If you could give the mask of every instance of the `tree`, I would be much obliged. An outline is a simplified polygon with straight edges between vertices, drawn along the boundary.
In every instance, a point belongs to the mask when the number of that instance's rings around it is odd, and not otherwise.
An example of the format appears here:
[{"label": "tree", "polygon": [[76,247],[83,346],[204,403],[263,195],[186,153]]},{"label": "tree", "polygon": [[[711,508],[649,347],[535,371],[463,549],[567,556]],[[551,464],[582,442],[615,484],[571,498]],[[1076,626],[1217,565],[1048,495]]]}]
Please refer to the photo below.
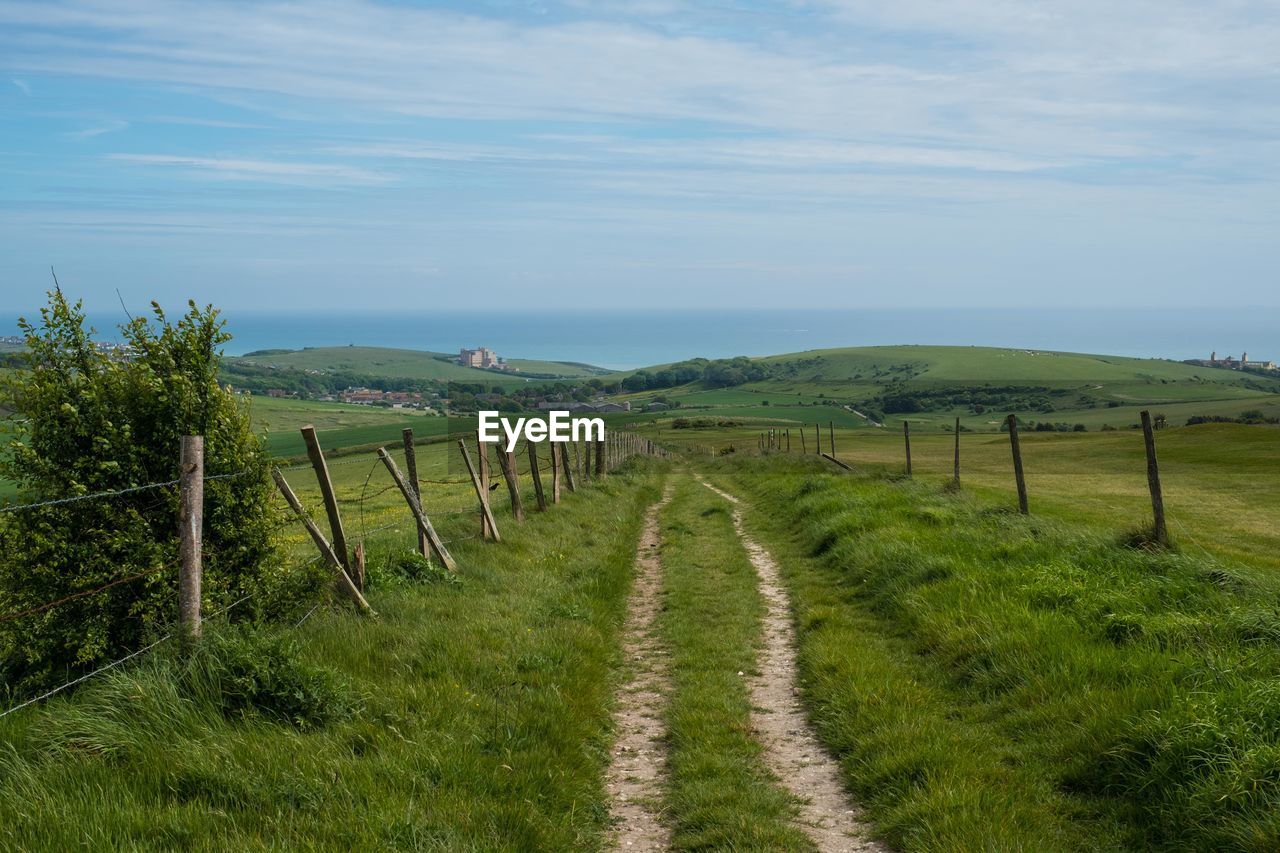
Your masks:
[{"label": "tree", "polygon": [[[138,318],[121,327],[124,349],[109,352],[95,345],[81,307],[54,290],[38,324],[20,321],[28,348],[26,367],[6,383],[15,417],[7,454],[0,461],[0,474],[18,484],[18,504],[137,488],[175,480],[180,436],[204,435],[206,477],[219,477],[205,483],[204,596],[208,604],[227,603],[247,595],[281,590],[281,575],[275,567],[270,534],[275,522],[268,455],[232,391],[217,384],[221,345],[229,339],[215,309],[194,306],[174,324],[154,302],[152,319]],[[0,680],[31,686],[123,655],[162,633],[177,615],[177,488],[167,485],[112,496],[5,513],[0,533],[0,613],[18,612],[142,573],[154,572],[36,615],[0,623]]]}]

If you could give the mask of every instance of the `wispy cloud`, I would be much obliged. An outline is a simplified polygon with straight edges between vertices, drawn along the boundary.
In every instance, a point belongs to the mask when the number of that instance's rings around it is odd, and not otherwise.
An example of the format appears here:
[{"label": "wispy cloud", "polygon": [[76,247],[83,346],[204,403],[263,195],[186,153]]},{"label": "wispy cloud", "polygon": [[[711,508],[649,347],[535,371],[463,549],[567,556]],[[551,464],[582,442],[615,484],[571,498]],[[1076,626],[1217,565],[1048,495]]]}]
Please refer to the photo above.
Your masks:
[{"label": "wispy cloud", "polygon": [[176,167],[243,180],[260,180],[290,183],[305,182],[373,184],[385,183],[389,177],[365,169],[336,164],[166,155],[117,153],[106,155],[110,160],[160,167]]},{"label": "wispy cloud", "polygon": [[121,131],[126,129],[130,126],[128,121],[117,120],[103,124],[75,131],[69,132],[65,135],[72,138],[85,139],[92,138],[106,134]]},{"label": "wispy cloud", "polygon": [[32,93],[31,86],[24,80],[15,78],[10,81],[21,91],[23,95],[30,97]]}]

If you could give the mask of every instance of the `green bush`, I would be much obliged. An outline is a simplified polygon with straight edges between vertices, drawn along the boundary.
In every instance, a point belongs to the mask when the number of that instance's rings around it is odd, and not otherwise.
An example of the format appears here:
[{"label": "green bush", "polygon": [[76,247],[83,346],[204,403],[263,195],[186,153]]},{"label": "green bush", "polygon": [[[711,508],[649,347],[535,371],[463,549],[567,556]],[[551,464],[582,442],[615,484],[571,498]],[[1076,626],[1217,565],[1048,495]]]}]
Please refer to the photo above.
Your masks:
[{"label": "green bush", "polygon": [[[17,483],[17,504],[123,490],[176,479],[178,444],[182,435],[204,435],[206,477],[229,476],[205,483],[204,552],[204,599],[209,609],[280,585],[270,537],[277,518],[270,502],[269,460],[246,412],[217,380],[221,345],[229,339],[215,309],[191,307],[181,319],[171,324],[160,308],[121,327],[122,348],[109,350],[96,345],[81,309],[55,290],[38,323],[20,322],[29,348],[25,369],[10,377],[6,397],[15,412],[7,451],[0,459],[0,475]],[[6,513],[0,519],[0,615],[20,612],[141,573],[153,573],[31,616],[0,622],[0,680],[18,693],[123,655],[165,631],[176,617],[178,540],[176,487],[166,487]],[[237,609],[236,616],[252,612],[251,606]]]}]

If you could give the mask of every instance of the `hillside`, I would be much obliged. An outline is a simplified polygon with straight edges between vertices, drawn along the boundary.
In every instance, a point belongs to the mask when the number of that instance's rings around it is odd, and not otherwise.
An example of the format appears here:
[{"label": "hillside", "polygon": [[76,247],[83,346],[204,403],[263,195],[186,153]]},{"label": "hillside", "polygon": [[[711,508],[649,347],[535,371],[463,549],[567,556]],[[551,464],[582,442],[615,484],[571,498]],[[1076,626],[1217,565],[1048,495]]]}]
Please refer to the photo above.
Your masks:
[{"label": "hillside", "polygon": [[391,379],[423,380],[445,382],[452,381],[491,384],[511,384],[531,378],[578,378],[609,374],[607,370],[577,363],[508,359],[512,372],[481,370],[456,364],[453,355],[426,351],[372,347],[320,347],[289,351],[274,350],[227,359],[228,365],[246,364],[292,370],[358,374]]},{"label": "hillside", "polygon": [[[1159,407],[1175,423],[1195,415],[1234,415],[1257,409],[1267,416],[1280,416],[1280,378],[1156,359],[980,347],[896,346],[818,350],[752,359],[768,377],[727,387],[711,387],[701,382],[625,395],[639,404],[659,396],[687,408],[707,407],[726,417],[764,416],[801,423],[847,420],[850,425],[867,425],[865,418],[847,416],[844,406],[871,414],[875,420],[905,419],[922,426],[943,426],[959,416],[967,429],[996,429],[1000,415],[1016,411],[1021,417],[1082,424],[1091,429],[1132,424],[1140,408]],[[668,366],[646,368],[655,375]]]}]

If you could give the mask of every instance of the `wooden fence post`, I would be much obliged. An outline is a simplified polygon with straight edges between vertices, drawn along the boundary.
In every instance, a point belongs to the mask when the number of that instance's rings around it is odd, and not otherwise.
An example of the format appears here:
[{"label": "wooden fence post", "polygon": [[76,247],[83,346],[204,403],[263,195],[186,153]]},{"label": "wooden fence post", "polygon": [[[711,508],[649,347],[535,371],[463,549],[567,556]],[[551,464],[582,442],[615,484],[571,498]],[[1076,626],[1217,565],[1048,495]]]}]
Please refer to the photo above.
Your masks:
[{"label": "wooden fence post", "polygon": [[836,458],[836,448],[834,440],[834,422],[829,420],[829,436],[831,452],[831,457]]},{"label": "wooden fence post", "polygon": [[505,452],[500,446],[495,449],[500,468],[508,488],[513,516],[516,521],[521,522],[525,520],[522,502],[519,491],[518,476],[515,469],[514,454]]},{"label": "wooden fence post", "polygon": [[909,423],[903,420],[903,430],[905,447],[906,461],[906,473],[908,477],[912,477],[912,464],[910,438],[909,427]]},{"label": "wooden fence post", "polygon": [[1168,545],[1169,541],[1160,479],[1153,430],[1149,411],[1144,410],[1140,413],[1146,452],[1148,481],[1153,511],[1153,532],[1156,542],[1162,546]]},{"label": "wooden fence post", "polygon": [[955,487],[959,487],[960,483],[960,419],[958,416],[955,420],[954,449],[954,470],[953,483]]},{"label": "wooden fence post", "polygon": [[595,446],[595,469],[594,473],[597,479],[603,479],[605,473],[605,458],[604,460],[605,445],[604,441],[594,442]]},{"label": "wooden fence post", "polygon": [[179,616],[182,635],[188,639],[198,638],[201,634],[202,544],[204,477],[204,445],[202,436],[182,436],[180,444],[180,482],[179,487],[180,501],[179,520],[181,571],[179,581]]},{"label": "wooden fence post", "polygon": [[[480,491],[485,495],[482,503],[487,507],[489,503],[488,498],[491,483],[488,444],[480,440],[479,431],[477,430],[477,463],[478,469],[477,473]],[[491,509],[487,515],[482,506],[480,517],[482,538],[488,539],[496,531],[490,528],[489,524],[492,517]],[[469,455],[467,459],[469,463]]]},{"label": "wooden fence post", "polygon": [[427,538],[432,551],[450,571],[456,571],[456,564],[442,541],[439,537],[422,507],[420,502],[399,470],[394,461],[384,448],[378,448],[377,455],[386,467],[409,506],[421,534]]},{"label": "wooden fence post", "polygon": [[494,541],[501,541],[489,502],[489,491],[484,485],[476,468],[472,463],[465,440],[459,439],[458,444],[465,464],[476,492],[480,508],[482,520],[482,531],[487,530],[487,534],[482,533],[483,538],[490,538]]},{"label": "wooden fence post", "polygon": [[356,587],[363,593],[366,581],[366,554],[364,542],[362,540],[357,542],[353,550],[353,566],[354,574],[352,580]]},{"label": "wooden fence post", "polygon": [[576,491],[574,479],[574,469],[569,456],[569,442],[560,442],[560,457],[566,486],[569,492],[571,493]]},{"label": "wooden fence post", "polygon": [[785,432],[786,438],[786,452],[789,453],[791,452],[791,445],[790,432],[788,427]]},{"label": "wooden fence post", "polygon": [[537,507],[539,511],[547,511],[547,501],[544,493],[538,459],[536,451],[537,442],[529,440],[527,444],[531,475],[533,482]]},{"label": "wooden fence post", "polygon": [[807,456],[807,450],[805,434],[805,430],[802,425],[799,430],[802,446],[802,454]]},{"label": "wooden fence post", "polygon": [[552,504],[558,504],[561,499],[561,472],[560,461],[555,441],[548,439],[552,482]]},{"label": "wooden fence post", "polygon": [[1020,513],[1025,515],[1029,514],[1028,498],[1019,441],[1017,419],[1016,414],[1009,414],[1006,418],[1009,430]]},{"label": "wooden fence post", "polygon": [[[416,452],[412,428],[403,428],[402,435],[406,464],[406,472],[411,488],[421,505],[421,489],[417,471]],[[427,557],[429,545],[424,535],[419,531],[418,549],[420,554]],[[363,590],[363,581],[356,578],[357,586]]]},{"label": "wooden fence post", "polygon": [[305,510],[278,468],[272,471],[273,478],[286,501],[301,521],[329,566],[336,572],[338,590],[347,595],[366,615],[377,615],[351,580],[350,576],[319,528],[307,514]]},{"label": "wooden fence post", "polygon": [[305,425],[301,429],[308,455],[319,484],[328,521],[331,529],[333,550],[345,569],[350,574],[350,558],[344,530],[336,498],[324,456],[313,425]]},{"label": "wooden fence post", "polygon": [[819,455],[821,455],[820,428],[820,424],[815,421],[815,452]]}]

